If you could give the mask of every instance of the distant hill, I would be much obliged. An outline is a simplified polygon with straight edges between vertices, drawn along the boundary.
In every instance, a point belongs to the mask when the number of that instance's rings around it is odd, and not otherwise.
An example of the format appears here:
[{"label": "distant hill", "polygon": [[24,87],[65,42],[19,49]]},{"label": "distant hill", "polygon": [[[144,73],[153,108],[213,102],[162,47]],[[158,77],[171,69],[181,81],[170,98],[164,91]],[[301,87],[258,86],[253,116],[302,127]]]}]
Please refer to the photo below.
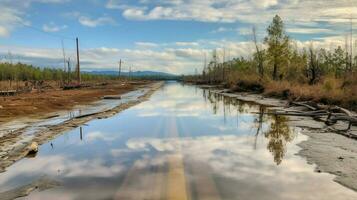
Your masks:
[{"label": "distant hill", "polygon": [[[134,71],[136,72],[131,72],[131,76],[134,77],[165,77],[176,78],[179,76],[172,74],[163,72],[147,71]],[[118,71],[87,71],[83,73],[85,73],[97,75],[103,75],[118,76]],[[121,76],[129,76],[129,72],[121,72]]]}]

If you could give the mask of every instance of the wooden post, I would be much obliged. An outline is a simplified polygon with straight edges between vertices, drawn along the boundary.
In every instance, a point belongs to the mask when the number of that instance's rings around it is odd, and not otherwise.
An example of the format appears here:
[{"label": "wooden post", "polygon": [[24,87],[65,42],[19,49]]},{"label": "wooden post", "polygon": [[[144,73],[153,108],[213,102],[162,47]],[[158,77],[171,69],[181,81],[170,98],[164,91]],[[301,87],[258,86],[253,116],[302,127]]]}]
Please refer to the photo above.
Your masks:
[{"label": "wooden post", "polygon": [[77,55],[77,71],[76,69],[77,73],[77,78],[78,84],[81,84],[81,80],[80,69],[79,50],[78,38],[76,38]]}]

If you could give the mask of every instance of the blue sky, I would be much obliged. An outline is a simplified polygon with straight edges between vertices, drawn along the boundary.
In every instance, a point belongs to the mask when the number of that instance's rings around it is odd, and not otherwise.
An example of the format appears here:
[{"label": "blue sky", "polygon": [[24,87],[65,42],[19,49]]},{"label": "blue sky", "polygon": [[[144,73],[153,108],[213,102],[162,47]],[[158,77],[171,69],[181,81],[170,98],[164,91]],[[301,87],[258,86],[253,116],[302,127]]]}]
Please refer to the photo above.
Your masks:
[{"label": "blue sky", "polygon": [[186,74],[193,73],[195,68],[202,69],[204,54],[209,54],[215,47],[220,52],[220,56],[223,61],[223,48],[226,52],[226,57],[249,56],[254,49],[251,42],[251,32],[252,26],[257,26],[258,36],[261,42],[265,35],[265,30],[275,14],[279,14],[285,22],[287,32],[295,41],[297,48],[303,48],[313,40],[316,47],[332,48],[338,45],[344,46],[346,34],[349,29],[350,17],[357,18],[357,0],[341,0],[337,1],[327,0],[217,0],[80,0],[0,0],[0,61],[14,60],[41,66],[60,67],[63,59],[61,43],[63,39],[66,56],[74,60],[74,50],[75,44],[73,38],[80,37],[82,67],[87,70],[101,70],[116,69],[118,59],[123,59],[125,69],[132,65],[134,70],[148,70],[161,71],[179,74]]}]

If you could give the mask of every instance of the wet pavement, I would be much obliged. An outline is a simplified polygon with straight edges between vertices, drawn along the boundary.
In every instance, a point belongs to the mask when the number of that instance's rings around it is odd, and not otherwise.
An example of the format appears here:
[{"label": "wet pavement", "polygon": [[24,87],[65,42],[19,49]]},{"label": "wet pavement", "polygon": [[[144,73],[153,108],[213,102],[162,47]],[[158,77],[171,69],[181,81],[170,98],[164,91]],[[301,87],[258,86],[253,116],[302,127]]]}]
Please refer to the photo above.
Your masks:
[{"label": "wet pavement", "polygon": [[50,186],[32,190],[30,194],[22,199],[177,199],[181,200],[190,199],[280,199],[284,200],[289,199],[357,199],[357,193],[333,181],[334,175],[314,172],[314,166],[307,164],[305,159],[295,155],[300,149],[297,144],[308,139],[305,135],[300,134],[298,129],[288,127],[287,118],[266,115],[264,107],[243,102],[192,86],[187,86],[174,82],[169,82],[155,93],[149,100],[126,110],[110,118],[91,121],[84,126],[75,129],[41,146],[37,155],[22,160],[9,167],[6,172],[0,174],[0,199],[4,199],[11,194],[20,194],[24,186],[39,182],[45,177]]}]

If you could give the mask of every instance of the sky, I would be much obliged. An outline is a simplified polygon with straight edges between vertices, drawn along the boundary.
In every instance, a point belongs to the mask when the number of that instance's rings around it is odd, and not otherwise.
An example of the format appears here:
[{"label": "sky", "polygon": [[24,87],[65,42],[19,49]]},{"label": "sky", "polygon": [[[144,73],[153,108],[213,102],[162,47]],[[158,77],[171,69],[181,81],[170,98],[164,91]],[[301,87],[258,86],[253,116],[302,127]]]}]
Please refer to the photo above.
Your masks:
[{"label": "sky", "polygon": [[294,45],[300,49],[307,46],[313,41],[316,48],[322,47],[331,49],[339,45],[345,46],[346,35],[350,32],[350,18],[353,18],[354,32],[357,32],[357,0],[202,0],[0,0],[0,61],[21,62],[43,67],[63,67],[63,48],[66,58],[75,61],[75,37],[79,38],[81,64],[82,70],[117,70],[118,62],[122,58],[124,69],[160,71],[176,74],[192,74],[196,70],[202,70],[205,55],[209,56],[213,49],[217,49],[221,60],[237,57],[249,57],[254,50],[252,42],[252,26],[256,27],[258,39],[261,43],[266,35],[266,29],[276,14],[280,15],[285,23],[286,32],[294,41]]}]

